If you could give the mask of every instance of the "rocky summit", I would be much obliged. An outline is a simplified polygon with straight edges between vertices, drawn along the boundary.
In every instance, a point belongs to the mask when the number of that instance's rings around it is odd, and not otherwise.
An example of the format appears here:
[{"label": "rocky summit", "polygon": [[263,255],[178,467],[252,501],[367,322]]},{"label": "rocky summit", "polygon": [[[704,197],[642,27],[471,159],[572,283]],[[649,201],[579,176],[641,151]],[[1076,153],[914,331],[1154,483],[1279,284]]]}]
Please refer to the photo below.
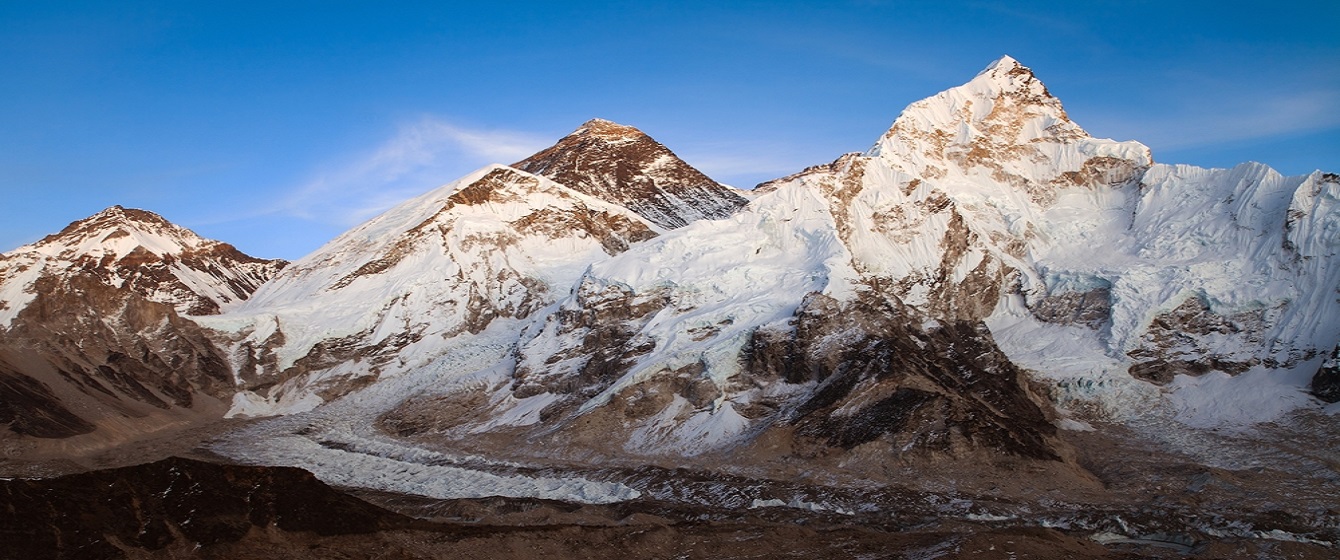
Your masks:
[{"label": "rocky summit", "polygon": [[516,163],[512,167],[546,177],[582,193],[623,206],[663,228],[674,229],[704,218],[715,219],[726,217],[746,203],[745,197],[733,189],[718,183],[683,161],[667,148],[636,128],[601,119],[592,119],[552,146]]},{"label": "rocky summit", "polygon": [[[1340,374],[1340,176],[1322,172],[1286,177],[1256,162],[1218,170],[1160,163],[1140,142],[1094,138],[1074,121],[1031,69],[1005,56],[966,83],[909,105],[871,146],[741,192],[714,181],[637,128],[597,119],[519,163],[491,165],[392,208],[293,263],[255,259],[143,211],[114,207],[0,258],[0,415],[4,463],[6,510],[38,548],[69,558],[75,540],[108,557],[171,556],[193,548],[245,555],[283,541],[296,558],[333,544],[348,550],[396,549],[404,557],[532,551],[617,557],[903,554],[915,558],[991,557],[1333,557],[1340,540]],[[109,511],[74,519],[18,514],[64,508],[72,495],[90,492],[135,513],[137,531]],[[179,454],[207,460],[134,465]],[[329,507],[351,513],[328,524]]]}]

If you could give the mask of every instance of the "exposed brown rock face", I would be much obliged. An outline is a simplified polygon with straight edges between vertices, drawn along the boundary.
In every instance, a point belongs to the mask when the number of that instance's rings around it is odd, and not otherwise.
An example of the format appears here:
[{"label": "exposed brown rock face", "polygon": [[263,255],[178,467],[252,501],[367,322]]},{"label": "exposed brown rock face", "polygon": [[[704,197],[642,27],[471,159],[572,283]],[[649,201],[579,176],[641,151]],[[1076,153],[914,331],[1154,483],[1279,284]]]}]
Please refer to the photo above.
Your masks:
[{"label": "exposed brown rock face", "polygon": [[[228,399],[234,389],[231,369],[221,351],[196,324],[178,315],[171,306],[146,300],[136,294],[112,288],[93,275],[77,274],[62,278],[45,276],[36,284],[42,295],[21,312],[0,342],[0,365],[13,380],[12,387],[23,388],[29,397],[22,402],[42,407],[10,422],[14,432],[40,437],[64,437],[90,431],[92,426],[112,418],[139,418],[155,410],[195,409],[201,396],[218,401]],[[29,424],[45,418],[45,428]]]},{"label": "exposed brown rock face", "polygon": [[92,432],[96,427],[78,416],[65,407],[46,384],[16,371],[12,367],[0,361],[0,422],[7,424],[10,430],[21,435],[43,438],[62,438]]},{"label": "exposed brown rock face", "polygon": [[627,207],[652,222],[667,229],[678,228],[700,219],[718,219],[729,215],[748,202],[733,190],[714,181],[678,158],[674,153],[638,129],[595,118],[550,147],[514,164],[513,167],[541,175],[582,193]]},{"label": "exposed brown rock face", "polygon": [[1145,168],[1129,160],[1119,158],[1098,156],[1085,161],[1080,170],[1062,173],[1051,181],[1054,185],[1062,187],[1086,187],[1091,188],[1110,187],[1118,187],[1138,178]]},{"label": "exposed brown rock face", "polygon": [[785,362],[791,365],[785,376],[820,380],[818,387],[789,415],[799,435],[847,449],[883,438],[892,448],[961,456],[981,449],[1034,459],[1060,460],[1056,430],[1043,410],[1045,399],[1033,393],[1024,375],[995,345],[984,325],[963,321],[922,329],[909,311],[872,298],[844,305],[818,294],[809,298],[798,313],[794,342],[780,346],[784,356],[772,357],[756,349],[750,356],[750,368],[767,375],[769,363]]},{"label": "exposed brown rock face", "polygon": [[1066,325],[1081,325],[1097,331],[1110,321],[1111,309],[1111,297],[1110,290],[1106,288],[1097,288],[1086,292],[1067,292],[1050,295],[1040,298],[1030,306],[1030,310],[1035,317],[1045,322]]},{"label": "exposed brown rock face", "polygon": [[1234,374],[1240,373],[1255,365],[1256,360],[1217,353],[1206,346],[1206,335],[1238,336],[1251,343],[1259,343],[1263,311],[1243,313],[1228,317],[1215,314],[1201,297],[1190,297],[1175,309],[1157,316],[1146,331],[1140,347],[1129,352],[1129,356],[1137,361],[1129,370],[1132,376],[1160,384],[1169,383],[1178,374],[1198,376],[1213,370]]}]

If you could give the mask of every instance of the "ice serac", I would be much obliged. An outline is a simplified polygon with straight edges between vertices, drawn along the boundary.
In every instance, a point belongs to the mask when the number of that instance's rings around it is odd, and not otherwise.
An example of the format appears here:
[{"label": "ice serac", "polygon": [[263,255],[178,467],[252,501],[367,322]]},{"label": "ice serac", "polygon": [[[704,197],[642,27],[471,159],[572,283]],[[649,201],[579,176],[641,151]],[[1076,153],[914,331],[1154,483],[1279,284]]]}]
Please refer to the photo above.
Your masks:
[{"label": "ice serac", "polygon": [[579,192],[626,207],[663,228],[673,229],[701,219],[718,219],[729,215],[748,202],[738,192],[711,179],[682,160],[667,148],[636,128],[601,119],[592,119],[552,146],[514,164],[515,168],[544,176]]},{"label": "ice serac", "polygon": [[425,367],[442,352],[442,344],[456,335],[481,333],[494,322],[522,319],[562,297],[590,263],[627,250],[631,245],[656,236],[661,229],[627,209],[581,193],[538,175],[494,164],[401,205],[348,232],[284,270],[237,311],[208,323],[237,334],[232,353],[243,385],[253,389],[233,407],[237,414],[257,414],[306,409],[388,375]]},{"label": "ice serac", "polygon": [[100,431],[94,438],[112,438],[201,415],[220,416],[233,391],[232,375],[224,355],[189,315],[218,313],[244,300],[287,262],[252,258],[223,243],[203,238],[150,212],[115,206],[69,225],[62,231],[0,257],[0,394],[4,395],[0,417],[14,433],[45,438],[59,438]]}]

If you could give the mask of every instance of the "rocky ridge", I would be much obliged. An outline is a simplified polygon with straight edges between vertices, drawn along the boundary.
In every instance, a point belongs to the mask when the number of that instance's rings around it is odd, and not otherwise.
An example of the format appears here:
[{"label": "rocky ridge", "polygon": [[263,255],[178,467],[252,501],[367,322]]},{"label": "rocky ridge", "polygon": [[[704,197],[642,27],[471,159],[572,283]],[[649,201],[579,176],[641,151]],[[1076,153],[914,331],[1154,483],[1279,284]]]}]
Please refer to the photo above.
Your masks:
[{"label": "rocky ridge", "polygon": [[125,558],[154,553],[163,557],[181,557],[257,541],[261,546],[284,547],[284,542],[308,534],[315,536],[362,535],[415,526],[413,520],[357,500],[334,490],[300,469],[230,466],[173,457],[144,465],[78,474],[52,479],[0,479],[0,536],[6,544],[0,558]]}]

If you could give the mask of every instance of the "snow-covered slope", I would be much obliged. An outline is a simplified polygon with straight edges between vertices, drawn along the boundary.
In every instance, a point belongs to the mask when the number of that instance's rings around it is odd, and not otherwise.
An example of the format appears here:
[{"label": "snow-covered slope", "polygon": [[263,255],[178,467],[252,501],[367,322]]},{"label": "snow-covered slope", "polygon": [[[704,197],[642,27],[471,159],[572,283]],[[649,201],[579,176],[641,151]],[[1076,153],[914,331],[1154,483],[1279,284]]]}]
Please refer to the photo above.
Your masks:
[{"label": "snow-covered slope", "polygon": [[[656,188],[620,190],[628,184],[657,186],[645,155],[659,146],[634,129],[596,120],[520,165],[564,182],[501,166],[489,167],[378,217],[289,268],[237,312],[207,321],[215,329],[240,333],[233,346],[243,385],[258,388],[235,401],[235,414],[299,411],[351,393],[384,407],[407,402],[384,420],[410,434],[429,424],[446,434],[558,441],[573,454],[702,455],[784,438],[792,448],[884,446],[902,453],[1001,453],[1038,459],[1065,456],[1054,425],[1074,425],[1058,417],[1046,397],[1121,418],[1162,410],[1196,426],[1268,419],[1311,402],[1305,387],[1339,338],[1334,175],[1283,177],[1256,163],[1221,171],[1158,165],[1143,144],[1093,138],[1073,121],[1030,70],[1006,56],[967,83],[909,106],[872,148],[764,185],[748,205],[725,218],[681,224],[666,217],[695,205],[637,206],[672,198]],[[456,382],[428,401],[387,391],[441,381],[445,365],[471,361],[441,341],[465,334],[516,344],[492,363],[450,374]],[[1215,403],[1233,402],[1251,412],[1225,414]],[[643,175],[632,183],[617,180],[629,169]],[[674,227],[668,232],[629,211]]]},{"label": "snow-covered slope", "polygon": [[[1149,392],[1150,386],[1129,383],[1131,376],[1162,385],[1179,374],[1210,375],[1203,380],[1181,379],[1174,384],[1174,400],[1190,408],[1182,418],[1203,423],[1268,418],[1309,401],[1300,388],[1340,337],[1340,309],[1333,293],[1340,284],[1334,247],[1339,240],[1336,176],[1320,173],[1286,178],[1258,163],[1218,170],[1152,164],[1147,149],[1136,143],[1094,139],[1072,122],[1031,71],[1006,56],[969,83],[910,106],[868,154],[862,176],[867,189],[888,201],[854,213],[863,242],[852,245],[856,263],[899,286],[892,291],[905,303],[922,308],[962,311],[974,294],[991,294],[979,301],[993,333],[1013,360],[1069,388],[1119,385],[1123,388],[1101,397],[1124,415],[1141,409],[1126,391]],[[1260,411],[1243,415],[1195,403],[1222,398],[1221,391],[1254,396],[1240,405]],[[920,209],[943,206],[945,199],[967,233],[927,226],[936,220]],[[1002,279],[955,292],[945,286],[968,285],[972,274],[991,272],[998,261]],[[893,221],[900,235],[863,236]],[[957,250],[949,237],[973,239]],[[951,257],[958,257],[958,267],[947,269]],[[852,181],[852,170],[838,181]]]},{"label": "snow-covered slope", "polygon": [[725,217],[745,203],[743,196],[701,174],[647,135],[634,128],[596,119],[544,150],[511,167],[492,165],[404,204],[347,233],[290,267],[234,313],[207,322],[213,329],[237,334],[232,342],[243,386],[267,386],[263,394],[248,391],[239,397],[234,413],[254,414],[307,409],[389,373],[413,370],[441,357],[443,340],[464,333],[480,333],[495,319],[521,319],[565,295],[587,267],[668,229],[704,219]]},{"label": "snow-covered slope", "polygon": [[683,161],[667,148],[636,128],[601,119],[592,119],[554,145],[514,164],[513,167],[547,177],[577,191],[626,207],[663,228],[673,229],[701,219],[718,219],[729,215],[747,202],[736,190],[718,183]]},{"label": "snow-covered slope", "polygon": [[632,244],[655,236],[660,229],[626,209],[580,193],[542,177],[495,164],[403,204],[345,234],[286,269],[235,312],[206,321],[210,327],[242,333],[235,350],[244,384],[272,385],[276,379],[285,381],[262,394],[249,392],[239,398],[235,412],[248,414],[309,408],[383,375],[421,367],[437,356],[443,340],[462,333],[483,331],[495,318],[522,318],[562,296],[590,263],[625,250]]}]

